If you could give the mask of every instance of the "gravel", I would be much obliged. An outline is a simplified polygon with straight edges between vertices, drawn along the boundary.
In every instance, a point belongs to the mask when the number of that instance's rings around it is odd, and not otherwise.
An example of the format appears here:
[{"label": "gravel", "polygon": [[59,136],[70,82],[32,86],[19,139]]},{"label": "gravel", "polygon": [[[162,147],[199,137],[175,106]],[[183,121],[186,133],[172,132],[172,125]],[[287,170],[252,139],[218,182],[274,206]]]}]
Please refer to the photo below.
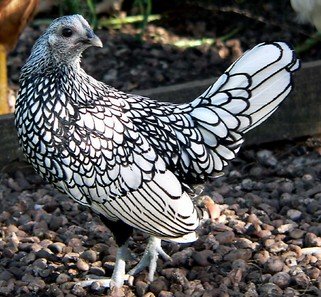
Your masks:
[{"label": "gravel", "polygon": [[[171,263],[159,259],[155,280],[151,283],[147,282],[146,269],[136,277],[133,286],[124,286],[121,291],[111,293],[97,282],[87,289],[74,283],[89,277],[111,277],[117,246],[109,231],[93,213],[42,182],[28,167],[12,165],[8,173],[2,172],[0,218],[1,239],[0,244],[0,296],[107,296],[156,296],[160,297],[183,296],[247,296],[321,296],[321,230],[319,225],[321,212],[320,189],[321,159],[317,152],[301,144],[289,143],[263,151],[258,148],[243,150],[240,157],[234,160],[224,176],[207,183],[203,192],[217,202],[221,213],[215,222],[206,221],[198,231],[200,240],[192,244],[179,244],[163,242],[163,247],[172,257]],[[146,235],[136,232],[129,243],[134,258],[127,263],[130,269],[141,256],[146,244]],[[261,160],[262,155],[277,161],[272,164]],[[244,180],[251,180],[251,187],[244,187]]]}]

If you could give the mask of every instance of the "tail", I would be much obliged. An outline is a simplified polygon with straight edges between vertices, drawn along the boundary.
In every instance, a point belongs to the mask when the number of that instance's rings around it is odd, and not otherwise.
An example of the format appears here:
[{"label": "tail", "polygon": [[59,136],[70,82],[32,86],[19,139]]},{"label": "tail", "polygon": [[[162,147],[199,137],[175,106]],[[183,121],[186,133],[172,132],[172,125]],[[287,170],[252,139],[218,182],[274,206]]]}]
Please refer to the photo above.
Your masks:
[{"label": "tail", "polygon": [[[293,85],[292,74],[300,68],[300,63],[291,47],[283,42],[273,42],[271,43],[262,43],[247,52],[228,68],[222,76],[200,96],[187,105],[181,105],[181,109],[189,113],[194,123],[194,127],[199,131],[202,137],[202,141],[190,146],[182,156],[182,166],[187,166],[186,171],[195,171],[194,178],[201,172],[211,173],[219,171],[236,155],[243,141],[243,135],[264,121],[275,112],[281,103],[288,95],[292,89]],[[200,163],[201,158],[207,162]],[[195,155],[200,156],[195,159]]]}]

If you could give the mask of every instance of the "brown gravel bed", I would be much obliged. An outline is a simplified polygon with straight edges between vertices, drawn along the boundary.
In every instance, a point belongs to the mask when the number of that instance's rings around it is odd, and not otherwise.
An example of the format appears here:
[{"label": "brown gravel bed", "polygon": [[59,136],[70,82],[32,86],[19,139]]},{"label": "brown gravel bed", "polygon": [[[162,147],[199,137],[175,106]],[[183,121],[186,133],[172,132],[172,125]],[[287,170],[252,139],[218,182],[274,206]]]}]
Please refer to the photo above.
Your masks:
[{"label": "brown gravel bed", "polygon": [[[273,150],[259,149],[244,150],[240,158],[236,159],[228,169],[226,175],[207,184],[204,192],[220,205],[221,215],[214,223],[206,222],[199,231],[200,237],[194,244],[182,245],[164,242],[163,246],[172,258],[172,262],[159,261],[155,281],[149,285],[146,281],[146,270],[135,278],[134,287],[124,287],[124,296],[192,297],[229,296],[320,296],[321,292],[321,181],[321,162],[320,155],[302,145],[289,144]],[[116,245],[108,230],[93,213],[42,182],[26,164],[17,163],[7,167],[6,172],[2,174],[0,216],[0,296],[105,296],[109,293],[97,283],[86,289],[74,285],[76,281],[83,280],[88,276],[110,276],[115,259]],[[136,233],[130,243],[133,259],[127,264],[131,268],[142,255],[147,237],[140,233]]]}]

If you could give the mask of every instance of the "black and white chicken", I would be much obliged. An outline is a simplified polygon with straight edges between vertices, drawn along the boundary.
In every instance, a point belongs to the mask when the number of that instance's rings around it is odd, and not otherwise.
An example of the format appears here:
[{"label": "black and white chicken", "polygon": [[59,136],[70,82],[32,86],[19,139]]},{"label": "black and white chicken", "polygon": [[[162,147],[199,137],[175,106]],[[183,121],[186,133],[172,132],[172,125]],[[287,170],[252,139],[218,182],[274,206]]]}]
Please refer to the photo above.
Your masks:
[{"label": "black and white chicken", "polygon": [[78,202],[91,208],[101,216],[114,235],[119,248],[111,283],[105,279],[105,285],[122,286],[125,278],[125,264],[128,257],[128,240],[134,227],[151,236],[142,260],[126,275],[133,275],[149,267],[149,280],[153,280],[158,254],[169,260],[161,245],[161,240],[173,241],[181,243],[196,241],[196,231],[203,217],[182,185],[198,183],[222,170],[240,149],[244,134],[267,119],[292,90],[292,75],[299,67],[300,63],[289,45],[282,42],[262,43],[247,52],[227,69],[225,73],[199,97],[187,104],[176,104],[159,102],[145,97],[125,93],[94,79],[80,67],[81,53],[90,46],[102,47],[102,43],[81,15],[72,15],[56,19],[36,42],[26,63],[21,70],[19,95],[16,103],[15,120],[20,143],[24,153],[37,172],[46,180]]}]

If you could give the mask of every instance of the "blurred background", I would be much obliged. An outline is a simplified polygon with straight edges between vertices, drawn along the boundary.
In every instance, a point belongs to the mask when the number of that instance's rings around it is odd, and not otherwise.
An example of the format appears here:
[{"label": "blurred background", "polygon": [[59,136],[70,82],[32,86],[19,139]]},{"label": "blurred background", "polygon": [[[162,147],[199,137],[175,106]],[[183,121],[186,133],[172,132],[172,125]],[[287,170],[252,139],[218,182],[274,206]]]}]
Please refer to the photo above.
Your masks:
[{"label": "blurred background", "polygon": [[[315,29],[311,23],[306,24],[298,23],[298,18],[289,1],[219,0],[184,1],[180,0],[165,1],[157,0],[59,0],[20,1],[10,0],[14,2],[27,3],[36,2],[26,24],[20,20],[24,17],[19,15],[18,24],[25,26],[18,37],[16,46],[10,49],[7,62],[8,72],[10,110],[12,111],[16,91],[18,87],[19,71],[29,54],[33,44],[54,18],[64,15],[77,13],[83,15],[95,29],[104,44],[104,49],[93,48],[85,52],[83,60],[83,68],[96,78],[124,91],[133,91],[139,89],[146,89],[194,80],[216,77],[224,71],[230,63],[240,56],[244,51],[260,42],[282,40],[293,44],[303,62],[319,59],[321,44]],[[0,8],[5,9],[4,5],[8,0],[1,0]]]}]

